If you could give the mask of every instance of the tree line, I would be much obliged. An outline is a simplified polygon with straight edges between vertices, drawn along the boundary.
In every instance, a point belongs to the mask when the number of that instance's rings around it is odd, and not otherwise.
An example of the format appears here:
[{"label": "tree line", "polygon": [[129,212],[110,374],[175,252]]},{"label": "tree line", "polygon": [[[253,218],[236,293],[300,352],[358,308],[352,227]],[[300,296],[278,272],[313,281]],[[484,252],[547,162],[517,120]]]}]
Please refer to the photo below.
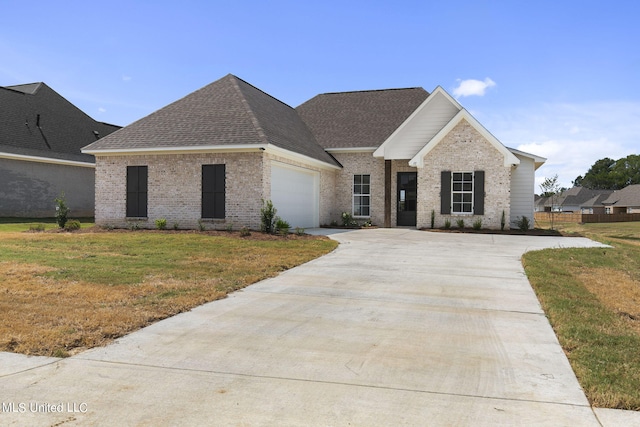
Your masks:
[{"label": "tree line", "polygon": [[591,189],[606,190],[618,190],[632,184],[640,184],[640,155],[632,155],[616,160],[609,158],[600,159],[595,162],[584,176],[580,175],[573,182],[573,186],[579,186]]}]

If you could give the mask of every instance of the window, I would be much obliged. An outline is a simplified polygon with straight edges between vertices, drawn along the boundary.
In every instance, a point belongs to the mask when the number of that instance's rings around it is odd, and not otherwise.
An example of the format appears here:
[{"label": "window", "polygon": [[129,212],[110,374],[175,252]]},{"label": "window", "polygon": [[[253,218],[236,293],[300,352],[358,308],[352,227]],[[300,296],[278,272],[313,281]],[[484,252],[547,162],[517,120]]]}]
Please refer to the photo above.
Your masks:
[{"label": "window", "polygon": [[441,171],[441,214],[465,214],[484,215],[484,171],[466,172],[461,172]]},{"label": "window", "polygon": [[473,173],[469,172],[454,172],[452,175],[452,207],[451,212],[455,214],[463,213],[468,214],[473,213]]},{"label": "window", "polygon": [[354,175],[353,188],[353,215],[357,217],[360,216],[370,216],[370,175]]},{"label": "window", "polygon": [[202,165],[202,218],[221,219],[225,218],[225,164],[218,164],[214,165]]},{"label": "window", "polygon": [[127,182],[126,205],[126,216],[134,218],[147,218],[147,196],[148,166],[127,166]]}]

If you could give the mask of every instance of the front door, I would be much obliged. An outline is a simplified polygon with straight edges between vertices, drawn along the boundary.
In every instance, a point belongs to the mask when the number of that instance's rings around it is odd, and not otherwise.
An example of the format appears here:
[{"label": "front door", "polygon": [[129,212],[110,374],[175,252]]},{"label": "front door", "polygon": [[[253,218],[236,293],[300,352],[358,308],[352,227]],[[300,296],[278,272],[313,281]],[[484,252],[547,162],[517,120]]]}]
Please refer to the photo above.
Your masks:
[{"label": "front door", "polygon": [[399,172],[397,178],[397,226],[416,226],[417,194],[417,172]]}]

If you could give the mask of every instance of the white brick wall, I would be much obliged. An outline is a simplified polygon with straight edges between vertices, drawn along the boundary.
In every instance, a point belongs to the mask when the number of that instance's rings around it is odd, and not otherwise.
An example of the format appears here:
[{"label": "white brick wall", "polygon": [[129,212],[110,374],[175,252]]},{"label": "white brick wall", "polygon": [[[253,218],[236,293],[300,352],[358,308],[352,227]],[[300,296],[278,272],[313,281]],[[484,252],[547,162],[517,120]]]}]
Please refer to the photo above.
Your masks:
[{"label": "white brick wall", "polygon": [[[443,227],[445,219],[449,219],[454,228],[458,219],[462,218],[465,222],[466,226],[470,227],[477,218],[481,219],[483,228],[500,229],[502,212],[505,211],[506,227],[509,227],[510,209],[510,191],[511,171],[509,167],[504,167],[504,157],[464,119],[432,150],[426,156],[424,160],[425,167],[418,171],[418,203],[417,228],[430,228],[431,212],[435,209],[435,227]],[[472,172],[476,170],[485,170],[485,188],[484,215],[480,216],[468,215],[440,215],[440,176],[442,170]]]}]

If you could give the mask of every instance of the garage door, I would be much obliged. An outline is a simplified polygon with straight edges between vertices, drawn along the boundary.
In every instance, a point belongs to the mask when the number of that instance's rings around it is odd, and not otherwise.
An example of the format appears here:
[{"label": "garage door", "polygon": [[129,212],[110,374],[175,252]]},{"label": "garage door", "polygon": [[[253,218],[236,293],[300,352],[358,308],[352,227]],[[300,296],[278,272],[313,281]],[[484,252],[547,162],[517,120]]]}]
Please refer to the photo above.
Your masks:
[{"label": "garage door", "polygon": [[277,211],[277,215],[290,224],[292,228],[299,227],[309,228],[319,226],[319,173],[311,170],[295,167],[272,161],[271,174],[271,199]]}]

